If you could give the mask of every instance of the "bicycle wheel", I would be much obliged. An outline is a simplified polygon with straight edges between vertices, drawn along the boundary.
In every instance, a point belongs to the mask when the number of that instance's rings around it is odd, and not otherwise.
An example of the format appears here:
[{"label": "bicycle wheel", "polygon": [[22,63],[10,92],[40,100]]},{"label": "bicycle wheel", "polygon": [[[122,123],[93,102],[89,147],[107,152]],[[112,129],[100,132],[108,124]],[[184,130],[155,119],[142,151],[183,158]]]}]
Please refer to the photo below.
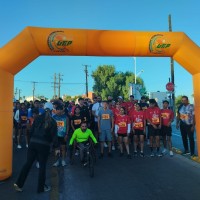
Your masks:
[{"label": "bicycle wheel", "polygon": [[90,177],[94,177],[94,162],[93,157],[90,151],[89,157],[89,161],[88,159],[89,163],[89,171]]}]

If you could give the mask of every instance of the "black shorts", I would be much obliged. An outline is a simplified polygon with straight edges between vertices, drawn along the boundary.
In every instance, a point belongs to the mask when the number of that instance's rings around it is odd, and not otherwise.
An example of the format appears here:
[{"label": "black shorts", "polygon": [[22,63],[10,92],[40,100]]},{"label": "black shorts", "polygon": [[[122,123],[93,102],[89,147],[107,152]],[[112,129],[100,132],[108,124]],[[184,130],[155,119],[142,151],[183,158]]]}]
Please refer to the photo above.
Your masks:
[{"label": "black shorts", "polygon": [[161,131],[161,135],[164,136],[172,136],[172,130],[171,126],[167,127],[169,126],[162,126]]},{"label": "black shorts", "polygon": [[95,121],[94,124],[94,132],[98,132],[98,122]]},{"label": "black shorts", "polygon": [[127,137],[127,133],[120,133],[119,132],[118,137]]},{"label": "black shorts", "polygon": [[[151,125],[148,126],[148,131],[149,137],[154,136],[160,136],[161,129],[160,131],[160,129],[156,129]],[[160,125],[156,125],[157,127]]]},{"label": "black shorts", "polygon": [[59,146],[62,145],[66,145],[66,143],[64,139],[64,137],[58,137],[58,142]]},{"label": "black shorts", "polygon": [[144,135],[144,131],[139,129],[133,129],[135,130],[135,134],[133,135]]}]

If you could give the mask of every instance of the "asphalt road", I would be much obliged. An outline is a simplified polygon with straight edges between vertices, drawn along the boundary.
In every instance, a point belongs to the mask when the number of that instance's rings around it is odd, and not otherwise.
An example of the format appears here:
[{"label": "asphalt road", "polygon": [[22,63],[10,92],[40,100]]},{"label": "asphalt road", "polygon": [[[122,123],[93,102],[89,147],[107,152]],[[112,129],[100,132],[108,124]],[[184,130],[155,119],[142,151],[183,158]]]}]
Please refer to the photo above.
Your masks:
[{"label": "asphalt road", "polygon": [[[69,164],[65,167],[52,168],[52,164],[55,160],[51,154],[48,161],[47,172],[47,184],[52,185],[52,191],[47,193],[39,194],[36,193],[37,184],[38,170],[34,165],[31,170],[24,187],[24,191],[21,193],[16,192],[13,188],[13,184],[17,177],[22,166],[26,159],[26,148],[19,150],[14,147],[13,152],[13,175],[7,180],[0,183],[0,200],[83,200],[125,200],[129,199],[140,200],[146,200],[150,199],[157,200],[199,200],[200,196],[200,164],[197,163],[181,155],[176,154],[171,158],[168,154],[160,158],[156,157],[152,158],[149,157],[149,148],[145,149],[147,157],[143,158],[137,157],[130,160],[125,157],[119,157],[119,151],[113,151],[114,158],[110,158],[106,156],[102,160],[98,159],[95,168],[95,175],[92,179],[89,175],[89,171],[87,167],[82,167],[77,156],[74,165]],[[179,142],[182,149],[182,143],[179,136],[173,136],[173,145]],[[179,135],[175,131],[174,134]]]}]

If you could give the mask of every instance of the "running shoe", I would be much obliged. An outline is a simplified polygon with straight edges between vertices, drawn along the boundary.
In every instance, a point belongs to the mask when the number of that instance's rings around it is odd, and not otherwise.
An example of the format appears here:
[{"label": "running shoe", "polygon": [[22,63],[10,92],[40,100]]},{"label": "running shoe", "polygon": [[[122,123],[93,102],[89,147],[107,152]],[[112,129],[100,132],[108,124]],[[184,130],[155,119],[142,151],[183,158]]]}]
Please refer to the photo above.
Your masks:
[{"label": "running shoe", "polygon": [[77,150],[76,149],[75,156],[78,156],[79,155],[79,151]]},{"label": "running shoe", "polygon": [[128,154],[127,157],[129,159],[131,159],[132,158],[130,154]]},{"label": "running shoe", "polygon": [[107,148],[108,146],[105,141],[104,143],[104,147]]},{"label": "running shoe", "polygon": [[140,157],[144,157],[144,153],[142,152],[140,152]]},{"label": "running shoe", "polygon": [[173,151],[171,151],[169,152],[170,156],[173,156]]},{"label": "running shoe", "polygon": [[137,157],[137,153],[136,150],[133,154],[134,157]]},{"label": "running shoe", "polygon": [[15,182],[14,187],[14,189],[19,192],[22,192],[23,191],[22,188],[20,188]]},{"label": "running shoe", "polygon": [[67,165],[65,159],[64,161],[63,159],[61,163],[63,167]]},{"label": "running shoe", "polygon": [[115,146],[113,144],[112,148],[113,152],[115,150]]},{"label": "running shoe", "polygon": [[150,154],[150,157],[154,157],[155,156],[153,152]]},{"label": "running shoe", "polygon": [[40,169],[38,168],[40,168],[39,162],[36,162],[36,168]]},{"label": "running shoe", "polygon": [[51,188],[50,186],[44,185],[44,192],[48,192],[52,189]]},{"label": "running shoe", "polygon": [[21,145],[17,145],[17,148],[20,149],[23,147]]},{"label": "running shoe", "polygon": [[57,160],[53,165],[53,167],[58,167],[59,165],[59,160]]},{"label": "running shoe", "polygon": [[156,154],[157,157],[162,157],[164,155],[162,153],[158,152]]},{"label": "running shoe", "polygon": [[164,148],[162,152],[163,155],[166,154],[167,150]]},{"label": "running shoe", "polygon": [[185,151],[185,153],[184,151],[182,155],[189,155],[190,154],[189,151]]},{"label": "running shoe", "polygon": [[28,144],[26,144],[26,148],[28,148]]}]

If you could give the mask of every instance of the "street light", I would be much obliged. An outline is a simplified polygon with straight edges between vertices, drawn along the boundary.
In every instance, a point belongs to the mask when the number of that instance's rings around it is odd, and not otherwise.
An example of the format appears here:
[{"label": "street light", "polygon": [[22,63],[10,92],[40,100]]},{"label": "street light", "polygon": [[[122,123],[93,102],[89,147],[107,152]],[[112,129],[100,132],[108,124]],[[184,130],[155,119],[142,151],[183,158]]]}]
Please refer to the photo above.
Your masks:
[{"label": "street light", "polygon": [[145,71],[143,70],[141,70],[141,71],[137,73],[136,70],[137,72],[136,61],[136,57],[132,57],[134,58],[134,69],[135,79],[134,83],[136,84],[137,82],[137,76],[138,76]]}]

